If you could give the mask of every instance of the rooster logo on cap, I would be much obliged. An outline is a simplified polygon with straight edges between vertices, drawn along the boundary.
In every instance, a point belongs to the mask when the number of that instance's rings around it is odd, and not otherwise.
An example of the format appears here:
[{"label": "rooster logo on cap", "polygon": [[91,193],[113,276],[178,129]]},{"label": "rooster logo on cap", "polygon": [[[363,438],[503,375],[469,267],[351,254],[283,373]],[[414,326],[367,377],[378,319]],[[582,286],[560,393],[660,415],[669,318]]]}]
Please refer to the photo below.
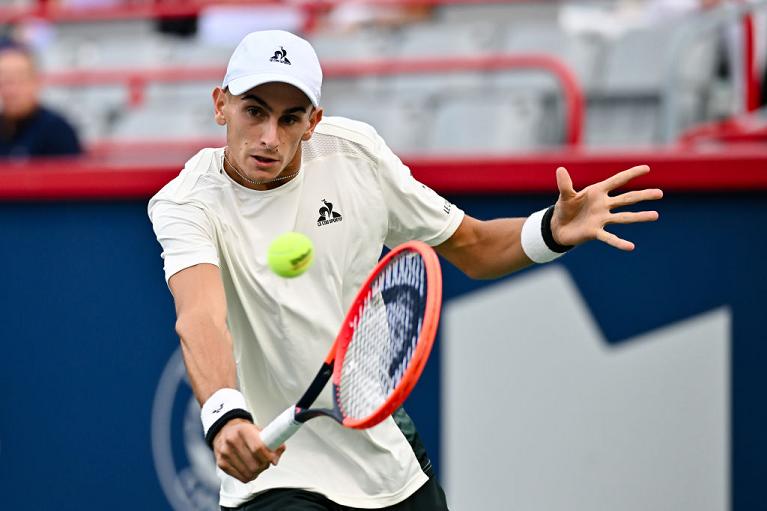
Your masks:
[{"label": "rooster logo on cap", "polygon": [[291,62],[287,58],[287,51],[280,45],[280,49],[274,52],[274,56],[270,58],[270,62],[277,62],[282,63],[287,65],[291,65]]}]

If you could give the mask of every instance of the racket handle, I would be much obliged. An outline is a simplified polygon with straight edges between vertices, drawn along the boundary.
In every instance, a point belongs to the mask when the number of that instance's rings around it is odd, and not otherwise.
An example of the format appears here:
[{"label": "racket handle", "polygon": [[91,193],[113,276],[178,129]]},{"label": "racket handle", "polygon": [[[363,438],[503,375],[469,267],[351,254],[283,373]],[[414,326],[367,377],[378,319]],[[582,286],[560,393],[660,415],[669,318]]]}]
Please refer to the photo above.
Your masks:
[{"label": "racket handle", "polygon": [[263,429],[261,431],[260,435],[263,442],[270,450],[274,450],[282,444],[294,434],[300,427],[302,423],[295,420],[295,406],[291,406],[278,416]]}]

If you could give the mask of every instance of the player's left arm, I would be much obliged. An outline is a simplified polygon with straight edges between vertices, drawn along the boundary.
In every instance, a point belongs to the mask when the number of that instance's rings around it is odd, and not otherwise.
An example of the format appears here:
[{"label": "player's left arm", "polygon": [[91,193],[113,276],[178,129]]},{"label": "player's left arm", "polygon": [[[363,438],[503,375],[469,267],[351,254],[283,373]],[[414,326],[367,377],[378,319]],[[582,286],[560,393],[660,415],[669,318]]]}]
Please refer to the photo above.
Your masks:
[{"label": "player's left arm", "polygon": [[[610,192],[622,187],[635,178],[649,172],[649,167],[642,165],[620,172],[605,180],[591,185],[580,191],[575,190],[568,172],[562,167],[557,169],[556,176],[559,195],[551,221],[551,232],[556,243],[563,246],[576,246],[595,239],[621,250],[629,251],[634,249],[634,244],[605,230],[605,226],[612,224],[626,224],[655,221],[659,214],[655,211],[625,212],[612,212],[613,209],[662,198],[663,192],[658,189],[647,189],[627,192],[611,196]],[[521,235],[525,218],[511,218],[482,221],[466,215],[456,232],[447,240],[436,248],[437,252],[470,277],[480,279],[496,278],[521,269],[533,263],[522,248]]]}]

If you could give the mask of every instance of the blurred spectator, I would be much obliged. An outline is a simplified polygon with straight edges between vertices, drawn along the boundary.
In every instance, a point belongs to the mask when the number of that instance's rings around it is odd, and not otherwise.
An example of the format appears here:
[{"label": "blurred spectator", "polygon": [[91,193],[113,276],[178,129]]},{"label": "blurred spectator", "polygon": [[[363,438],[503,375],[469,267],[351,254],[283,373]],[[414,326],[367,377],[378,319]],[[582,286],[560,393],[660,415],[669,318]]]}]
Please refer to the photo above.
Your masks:
[{"label": "blurred spectator", "polygon": [[0,156],[15,157],[79,155],[82,151],[78,137],[74,129],[63,117],[40,104],[41,79],[33,56],[27,48],[16,43],[5,41],[0,44],[0,101],[2,108],[0,115]]}]

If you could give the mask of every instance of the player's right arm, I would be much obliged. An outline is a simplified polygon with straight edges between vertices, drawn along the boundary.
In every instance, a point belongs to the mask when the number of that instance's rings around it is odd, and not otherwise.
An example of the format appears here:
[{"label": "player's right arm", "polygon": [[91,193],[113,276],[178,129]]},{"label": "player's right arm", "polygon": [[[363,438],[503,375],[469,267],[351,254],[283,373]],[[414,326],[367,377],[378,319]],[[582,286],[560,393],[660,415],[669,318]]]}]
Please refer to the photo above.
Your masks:
[{"label": "player's right arm", "polygon": [[[175,303],[177,317],[176,330],[180,338],[183,356],[190,382],[195,395],[202,406],[217,390],[224,388],[237,388],[236,368],[232,350],[232,339],[226,323],[227,312],[225,294],[219,268],[211,264],[198,264],[175,273],[168,281]],[[260,438],[258,427],[245,419],[232,419],[223,426],[213,439],[213,447],[217,465],[228,474],[243,482],[251,481],[272,464],[276,465],[284,446],[273,452],[266,448]]]}]

